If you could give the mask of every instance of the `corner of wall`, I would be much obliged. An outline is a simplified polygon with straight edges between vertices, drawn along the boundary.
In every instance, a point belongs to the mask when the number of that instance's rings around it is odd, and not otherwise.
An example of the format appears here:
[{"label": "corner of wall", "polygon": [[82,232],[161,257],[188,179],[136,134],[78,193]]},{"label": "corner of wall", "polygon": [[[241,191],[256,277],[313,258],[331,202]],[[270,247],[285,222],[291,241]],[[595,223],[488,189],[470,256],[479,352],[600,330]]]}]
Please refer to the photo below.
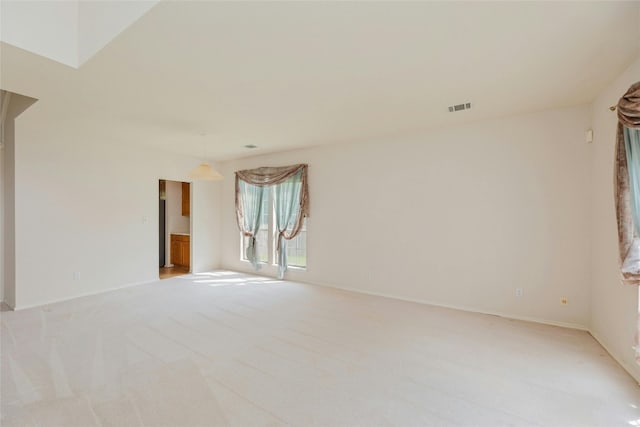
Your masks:
[{"label": "corner of wall", "polygon": [[612,178],[617,116],[608,107],[616,104],[621,95],[627,90],[629,86],[639,80],[640,72],[640,55],[632,64],[602,91],[591,104],[591,121],[594,134],[594,139],[591,149],[590,187],[591,191],[590,228],[590,253],[591,257],[590,286],[589,330],[591,334],[614,359],[633,377],[640,382],[640,368],[635,360],[635,352],[632,348],[637,331],[638,303],[638,288],[621,284],[619,271],[617,235]]}]

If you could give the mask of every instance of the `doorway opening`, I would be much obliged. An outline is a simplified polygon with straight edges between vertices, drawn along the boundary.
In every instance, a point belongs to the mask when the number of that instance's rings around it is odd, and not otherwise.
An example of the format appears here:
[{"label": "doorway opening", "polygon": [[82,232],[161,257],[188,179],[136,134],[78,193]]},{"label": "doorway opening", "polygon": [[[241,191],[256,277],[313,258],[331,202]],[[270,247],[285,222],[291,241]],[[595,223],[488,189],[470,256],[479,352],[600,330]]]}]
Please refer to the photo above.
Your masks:
[{"label": "doorway opening", "polygon": [[191,183],[166,180],[159,180],[159,279],[165,279],[190,273],[191,269]]}]

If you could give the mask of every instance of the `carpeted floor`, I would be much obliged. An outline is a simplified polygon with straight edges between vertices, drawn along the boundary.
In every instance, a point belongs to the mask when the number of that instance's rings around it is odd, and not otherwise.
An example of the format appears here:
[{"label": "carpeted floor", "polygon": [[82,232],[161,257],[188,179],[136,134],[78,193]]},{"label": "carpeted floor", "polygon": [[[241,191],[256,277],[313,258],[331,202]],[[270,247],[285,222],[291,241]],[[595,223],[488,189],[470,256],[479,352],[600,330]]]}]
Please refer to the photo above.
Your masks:
[{"label": "carpeted floor", "polygon": [[279,281],[223,271],[179,277],[25,311],[1,313],[1,425],[86,426],[94,425],[135,426],[258,425],[329,426],[501,426],[628,426],[640,425],[640,389],[633,379],[585,332],[463,312],[320,287]]}]

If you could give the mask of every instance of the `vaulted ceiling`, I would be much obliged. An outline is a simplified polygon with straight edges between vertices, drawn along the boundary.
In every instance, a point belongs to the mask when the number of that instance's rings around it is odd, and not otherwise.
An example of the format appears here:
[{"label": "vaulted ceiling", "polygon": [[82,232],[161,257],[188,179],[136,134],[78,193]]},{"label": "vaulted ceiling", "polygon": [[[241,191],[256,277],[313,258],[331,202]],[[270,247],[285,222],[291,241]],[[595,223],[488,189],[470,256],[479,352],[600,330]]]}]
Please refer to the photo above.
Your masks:
[{"label": "vaulted ceiling", "polygon": [[[637,57],[640,50],[640,2],[217,2],[161,1],[77,69],[2,42],[0,88],[38,98],[39,120],[68,124],[68,132],[94,143],[142,144],[161,149],[221,160],[312,145],[372,140],[437,127],[520,113],[585,104]],[[472,110],[449,114],[448,105],[470,101]],[[257,144],[258,150],[247,151],[245,144]]]}]

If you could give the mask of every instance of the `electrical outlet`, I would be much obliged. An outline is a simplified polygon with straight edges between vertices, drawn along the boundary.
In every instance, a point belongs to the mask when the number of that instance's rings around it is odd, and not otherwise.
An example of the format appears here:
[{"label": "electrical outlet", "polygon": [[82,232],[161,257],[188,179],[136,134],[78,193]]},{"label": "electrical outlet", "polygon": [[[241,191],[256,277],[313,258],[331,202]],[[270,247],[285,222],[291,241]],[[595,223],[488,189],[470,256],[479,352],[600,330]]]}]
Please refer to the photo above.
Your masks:
[{"label": "electrical outlet", "polygon": [[516,297],[522,297],[523,295],[523,288],[516,288],[515,293]]},{"label": "electrical outlet", "polygon": [[561,303],[561,305],[568,305],[568,301],[567,297],[563,296],[560,301]]},{"label": "electrical outlet", "polygon": [[74,272],[73,275],[73,279],[77,281],[78,280],[80,280],[80,272]]}]

